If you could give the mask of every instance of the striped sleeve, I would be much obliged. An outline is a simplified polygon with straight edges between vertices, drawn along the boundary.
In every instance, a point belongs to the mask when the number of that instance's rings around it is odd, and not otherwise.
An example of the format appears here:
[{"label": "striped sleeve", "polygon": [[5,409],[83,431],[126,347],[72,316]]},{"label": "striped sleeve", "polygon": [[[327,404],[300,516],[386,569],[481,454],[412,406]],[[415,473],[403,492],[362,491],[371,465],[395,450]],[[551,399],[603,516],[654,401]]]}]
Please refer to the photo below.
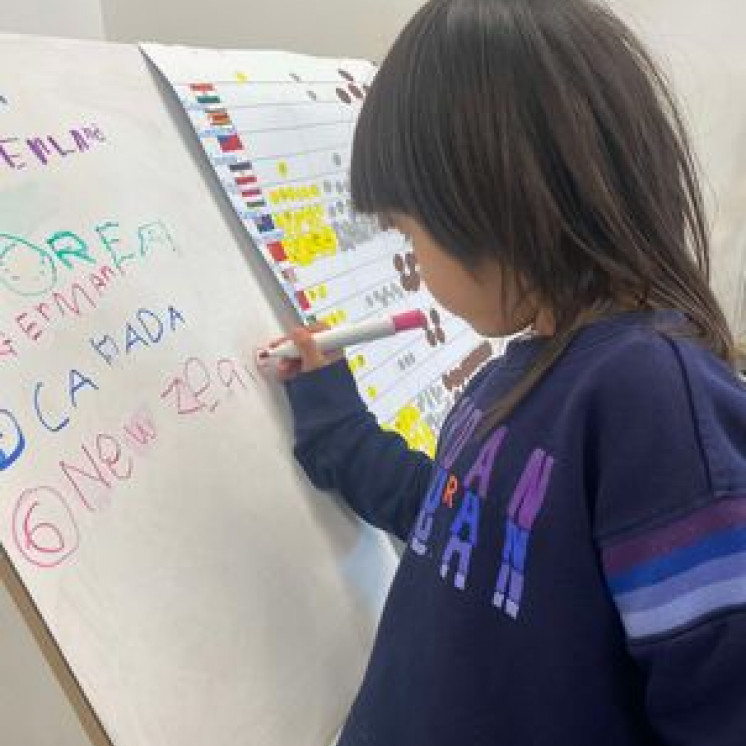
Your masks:
[{"label": "striped sleeve", "polygon": [[746,392],[723,364],[692,341],[661,341],[639,348],[626,366],[621,359],[600,385],[588,445],[588,475],[593,491],[593,516],[597,555],[610,599],[617,612],[627,652],[634,665],[645,713],[658,743],[667,746],[743,746],[746,742],[746,475]]},{"label": "striped sleeve", "polygon": [[608,585],[631,643],[675,634],[721,613],[746,606],[746,495],[718,499],[666,524],[644,533],[615,543],[602,549],[602,562]]}]

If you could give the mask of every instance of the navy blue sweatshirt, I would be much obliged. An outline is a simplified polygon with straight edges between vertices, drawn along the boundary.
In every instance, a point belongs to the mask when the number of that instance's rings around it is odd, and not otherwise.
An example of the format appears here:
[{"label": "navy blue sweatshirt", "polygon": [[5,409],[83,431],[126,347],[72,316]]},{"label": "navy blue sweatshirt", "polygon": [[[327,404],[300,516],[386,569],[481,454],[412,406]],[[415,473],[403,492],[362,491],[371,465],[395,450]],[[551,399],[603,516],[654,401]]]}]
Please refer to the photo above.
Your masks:
[{"label": "navy blue sweatshirt", "polygon": [[490,362],[475,378],[443,426],[435,461],[408,449],[401,437],[381,430],[360,399],[346,364],[340,363],[295,379],[287,386],[295,420],[297,457],[315,486],[337,490],[363,519],[405,540],[406,548],[389,594],[365,676],[340,738],[340,746],[738,746],[746,744],[746,388],[725,365],[695,342],[669,332],[682,318],[674,314],[627,313],[585,327],[542,381],[504,422],[484,431],[490,407],[513,386],[546,341],[539,338],[511,342],[503,358]]}]

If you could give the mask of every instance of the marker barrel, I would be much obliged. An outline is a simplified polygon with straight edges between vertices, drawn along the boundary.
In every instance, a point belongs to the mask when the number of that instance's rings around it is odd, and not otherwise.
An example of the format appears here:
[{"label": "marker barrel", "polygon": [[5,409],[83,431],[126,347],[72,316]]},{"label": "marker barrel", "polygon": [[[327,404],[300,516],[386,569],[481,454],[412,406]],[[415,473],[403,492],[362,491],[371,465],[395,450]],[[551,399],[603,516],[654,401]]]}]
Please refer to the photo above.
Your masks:
[{"label": "marker barrel", "polygon": [[[314,339],[319,350],[323,352],[331,352],[341,350],[346,347],[387,337],[402,331],[425,327],[427,321],[422,311],[411,311],[394,316],[371,319],[352,325],[314,333]],[[264,360],[275,358],[297,358],[302,357],[294,342],[288,340],[275,347],[266,348],[258,353],[258,360]]]}]

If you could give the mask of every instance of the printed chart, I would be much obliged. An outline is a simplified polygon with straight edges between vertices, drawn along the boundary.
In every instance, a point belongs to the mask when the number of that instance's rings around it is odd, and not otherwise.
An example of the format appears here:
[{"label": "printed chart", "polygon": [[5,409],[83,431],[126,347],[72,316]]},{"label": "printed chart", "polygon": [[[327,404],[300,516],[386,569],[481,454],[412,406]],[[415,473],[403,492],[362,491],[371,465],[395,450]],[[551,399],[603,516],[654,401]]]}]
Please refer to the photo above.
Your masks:
[{"label": "printed chart", "polygon": [[361,60],[326,59],[288,53],[211,50],[143,44],[143,50],[169,81],[185,110],[221,184],[248,233],[305,322],[320,320],[331,326],[416,307],[428,314],[429,329],[348,350],[348,359],[361,394],[382,425],[398,431],[411,446],[433,454],[440,426],[452,403],[468,379],[495,351],[495,343],[480,338],[463,322],[439,307],[422,283],[413,251],[398,232],[380,230],[376,221],[353,213],[348,178],[354,125],[376,67]]}]

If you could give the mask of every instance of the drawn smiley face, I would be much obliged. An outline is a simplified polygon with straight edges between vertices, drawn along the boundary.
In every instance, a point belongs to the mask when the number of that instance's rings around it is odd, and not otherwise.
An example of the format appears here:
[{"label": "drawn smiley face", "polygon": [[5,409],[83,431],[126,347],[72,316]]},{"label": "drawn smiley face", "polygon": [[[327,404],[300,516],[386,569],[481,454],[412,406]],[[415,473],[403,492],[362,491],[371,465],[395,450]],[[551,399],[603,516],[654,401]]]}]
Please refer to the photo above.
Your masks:
[{"label": "drawn smiley face", "polygon": [[0,234],[0,281],[14,293],[25,296],[34,296],[44,294],[54,287],[57,277],[57,271],[53,260],[49,253],[37,246],[18,237],[8,234]]}]

